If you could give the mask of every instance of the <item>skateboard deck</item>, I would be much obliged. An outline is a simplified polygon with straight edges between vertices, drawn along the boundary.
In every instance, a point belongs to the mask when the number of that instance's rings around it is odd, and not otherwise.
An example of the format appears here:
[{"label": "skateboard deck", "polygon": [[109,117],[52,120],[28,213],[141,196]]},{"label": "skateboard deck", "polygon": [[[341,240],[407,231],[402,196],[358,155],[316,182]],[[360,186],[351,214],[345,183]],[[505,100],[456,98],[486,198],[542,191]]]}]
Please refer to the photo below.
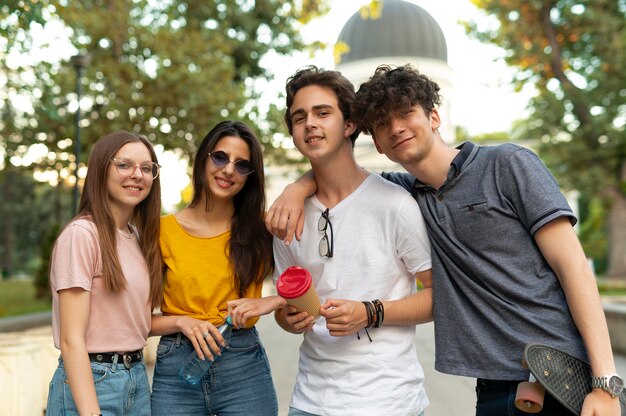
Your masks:
[{"label": "skateboard deck", "polygon": [[[591,392],[591,368],[588,364],[557,349],[542,344],[528,344],[525,348],[523,355],[523,363],[530,371],[534,379],[565,407],[576,415],[580,414],[585,397]],[[524,396],[531,398],[526,400],[521,399],[518,408],[527,411],[538,408],[534,404],[535,394],[538,390],[529,396]],[[619,397],[621,404],[621,415],[626,416],[626,390]],[[518,400],[520,397],[520,391],[529,387],[520,385],[518,392]],[[541,410],[543,396],[540,402],[537,412]],[[525,407],[519,407],[524,403]]]}]

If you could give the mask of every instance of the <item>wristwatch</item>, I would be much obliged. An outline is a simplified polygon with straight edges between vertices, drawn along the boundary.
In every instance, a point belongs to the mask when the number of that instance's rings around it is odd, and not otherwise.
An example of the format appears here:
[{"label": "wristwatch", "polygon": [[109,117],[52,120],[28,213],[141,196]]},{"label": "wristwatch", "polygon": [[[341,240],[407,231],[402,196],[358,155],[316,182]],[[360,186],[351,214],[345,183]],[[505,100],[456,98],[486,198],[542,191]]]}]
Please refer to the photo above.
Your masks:
[{"label": "wristwatch", "polygon": [[624,386],[624,382],[622,378],[617,374],[610,374],[605,376],[597,377],[592,377],[591,388],[600,388],[604,390],[609,393],[612,397],[616,397],[622,393]]}]

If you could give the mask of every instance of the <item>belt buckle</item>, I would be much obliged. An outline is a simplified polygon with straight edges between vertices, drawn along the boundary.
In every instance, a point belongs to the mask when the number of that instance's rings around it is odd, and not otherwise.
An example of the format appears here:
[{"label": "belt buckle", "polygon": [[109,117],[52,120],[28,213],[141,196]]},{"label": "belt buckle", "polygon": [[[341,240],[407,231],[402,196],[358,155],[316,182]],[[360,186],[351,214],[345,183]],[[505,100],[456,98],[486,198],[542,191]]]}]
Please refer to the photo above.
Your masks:
[{"label": "belt buckle", "polygon": [[130,363],[131,365],[132,356],[129,354],[123,354],[122,357],[123,365],[124,363],[125,368],[130,369],[131,367]]}]

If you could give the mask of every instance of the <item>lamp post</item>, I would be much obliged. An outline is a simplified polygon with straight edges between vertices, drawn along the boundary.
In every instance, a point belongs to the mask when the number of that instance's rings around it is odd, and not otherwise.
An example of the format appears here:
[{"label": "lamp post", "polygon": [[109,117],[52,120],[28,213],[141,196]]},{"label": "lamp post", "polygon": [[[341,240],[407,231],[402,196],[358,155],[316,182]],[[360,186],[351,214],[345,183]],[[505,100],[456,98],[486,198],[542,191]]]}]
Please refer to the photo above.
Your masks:
[{"label": "lamp post", "polygon": [[79,54],[69,58],[76,71],[77,109],[75,115],[75,138],[74,142],[75,164],[74,177],[75,175],[75,183],[73,191],[73,197],[72,216],[75,216],[77,211],[79,198],[79,177],[78,175],[81,150],[80,133],[80,128],[81,110],[80,103],[82,91],[82,80],[83,70],[89,65],[89,56],[85,54]]}]

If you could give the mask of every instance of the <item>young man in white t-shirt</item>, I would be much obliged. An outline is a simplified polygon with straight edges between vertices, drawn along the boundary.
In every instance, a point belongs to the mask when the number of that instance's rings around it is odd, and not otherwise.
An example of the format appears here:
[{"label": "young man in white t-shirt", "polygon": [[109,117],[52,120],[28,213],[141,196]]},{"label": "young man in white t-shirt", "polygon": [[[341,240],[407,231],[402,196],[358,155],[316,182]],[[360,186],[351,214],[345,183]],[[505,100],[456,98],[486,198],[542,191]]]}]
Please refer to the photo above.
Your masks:
[{"label": "young man in white t-shirt", "polygon": [[[409,65],[393,68],[382,64],[369,80],[360,86],[352,114],[363,130],[371,134],[378,150],[404,167],[409,174],[383,173],[384,177],[410,191],[421,208],[431,236],[434,269],[436,274],[434,307],[436,355],[435,369],[447,373],[477,378],[476,415],[513,414],[515,393],[519,382],[528,379],[528,370],[523,367],[520,359],[525,343],[538,342],[550,345],[590,362],[594,374],[591,391],[585,398],[583,414],[619,415],[620,376],[616,374],[607,326],[594,278],[572,226],[576,221],[555,180],[536,155],[516,145],[480,146],[467,142],[456,148],[448,147],[439,134],[439,86]],[[267,226],[289,244],[293,236],[304,238],[300,216],[302,196],[316,189],[310,178],[304,178],[294,195],[280,197],[266,217]],[[541,414],[562,415],[568,411],[547,392]],[[500,351],[497,357],[488,357],[490,351]]]},{"label": "young man in white t-shirt", "polygon": [[[354,86],[338,72],[308,67],[293,75],[287,82],[287,106],[285,120],[298,150],[309,159],[319,190],[305,202],[305,228],[302,239],[287,246],[275,237],[274,248],[277,278],[288,266],[296,265],[309,270],[322,303],[320,320],[287,306],[276,311],[275,316],[279,325],[289,332],[305,334],[300,349],[299,369],[288,415],[421,415],[429,402],[423,386],[424,373],[418,362],[414,343],[415,325],[432,320],[432,294],[430,245],[422,216],[417,205],[407,192],[360,167],[355,161],[353,147],[358,131],[349,114],[354,94]],[[425,288],[416,292],[416,277]]]}]

